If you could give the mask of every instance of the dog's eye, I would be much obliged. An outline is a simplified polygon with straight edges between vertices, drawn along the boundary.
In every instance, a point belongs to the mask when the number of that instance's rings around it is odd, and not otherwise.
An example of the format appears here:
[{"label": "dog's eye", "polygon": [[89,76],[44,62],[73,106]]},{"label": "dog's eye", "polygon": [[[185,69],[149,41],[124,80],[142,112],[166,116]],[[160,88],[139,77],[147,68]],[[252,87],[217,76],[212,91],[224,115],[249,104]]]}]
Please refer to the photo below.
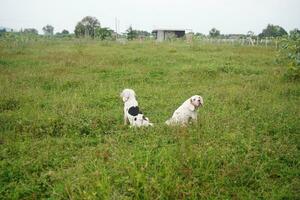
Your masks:
[{"label": "dog's eye", "polygon": [[138,119],[135,117],[134,120],[135,121]]}]

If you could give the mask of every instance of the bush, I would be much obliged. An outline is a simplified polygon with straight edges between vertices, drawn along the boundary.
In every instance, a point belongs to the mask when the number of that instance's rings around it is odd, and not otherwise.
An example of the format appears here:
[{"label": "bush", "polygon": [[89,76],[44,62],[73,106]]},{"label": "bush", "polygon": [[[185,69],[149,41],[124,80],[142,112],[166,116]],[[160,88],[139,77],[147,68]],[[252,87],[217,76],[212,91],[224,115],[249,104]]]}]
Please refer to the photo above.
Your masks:
[{"label": "bush", "polygon": [[291,81],[296,81],[300,80],[300,36],[296,37],[286,37],[282,38],[280,42],[278,60],[279,62],[287,67],[287,69],[285,73],[285,78],[286,78]]}]

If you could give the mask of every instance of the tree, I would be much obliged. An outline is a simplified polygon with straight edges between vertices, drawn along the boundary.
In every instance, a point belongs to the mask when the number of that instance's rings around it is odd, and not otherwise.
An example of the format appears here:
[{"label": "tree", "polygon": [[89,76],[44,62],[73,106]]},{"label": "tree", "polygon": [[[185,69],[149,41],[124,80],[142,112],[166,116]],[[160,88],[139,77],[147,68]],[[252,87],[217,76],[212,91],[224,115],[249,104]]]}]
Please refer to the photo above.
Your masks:
[{"label": "tree", "polygon": [[279,37],[289,34],[286,31],[286,30],[281,27],[277,25],[268,24],[268,25],[264,30],[263,28],[262,34],[261,32],[258,36],[261,38],[270,37]]},{"label": "tree", "polygon": [[210,37],[216,37],[220,36],[220,31],[215,28],[212,28],[209,32]]},{"label": "tree", "polygon": [[23,30],[23,33],[31,34],[38,35],[38,31],[36,29],[32,28],[27,28]]},{"label": "tree", "polygon": [[95,36],[95,32],[97,28],[100,28],[100,23],[97,18],[89,16],[86,16],[79,22],[77,24],[74,31],[76,36],[79,37],[85,36],[88,37],[88,36],[94,38]]},{"label": "tree", "polygon": [[42,31],[43,30],[45,35],[53,35],[54,29],[54,27],[50,25],[46,25],[45,27],[43,27]]},{"label": "tree", "polygon": [[0,37],[4,35],[6,33],[6,29],[0,29]]},{"label": "tree", "polygon": [[130,26],[126,31],[126,35],[128,40],[132,40],[137,38],[138,35],[136,30],[133,30],[132,26]]},{"label": "tree", "polygon": [[96,28],[95,33],[95,37],[97,37],[101,39],[102,40],[112,37],[112,35],[113,31],[111,29],[107,28],[103,28],[99,27],[100,28]]},{"label": "tree", "polygon": [[70,34],[69,33],[69,31],[64,29],[65,30],[62,30],[61,34],[66,35]]},{"label": "tree", "polygon": [[250,31],[247,32],[247,36],[249,37],[253,37],[254,36],[254,32],[250,30]]},{"label": "tree", "polygon": [[205,37],[205,34],[198,32],[194,34],[196,37]]},{"label": "tree", "polygon": [[300,30],[296,28],[290,31],[290,36],[293,40],[294,39],[300,38]]},{"label": "tree", "polygon": [[75,32],[76,37],[83,37],[85,34],[85,26],[80,22],[78,22],[75,28],[74,34]]},{"label": "tree", "polygon": [[64,29],[62,32],[58,32],[54,35],[56,36],[59,37],[68,37],[69,35],[69,31],[68,31]]},{"label": "tree", "polygon": [[247,37],[248,42],[251,43],[252,46],[254,46],[254,39],[253,41],[254,36],[254,32],[250,30],[251,31],[248,31],[246,35]]},{"label": "tree", "polygon": [[142,30],[136,30],[137,37],[142,38],[150,37],[151,34],[149,32]]}]

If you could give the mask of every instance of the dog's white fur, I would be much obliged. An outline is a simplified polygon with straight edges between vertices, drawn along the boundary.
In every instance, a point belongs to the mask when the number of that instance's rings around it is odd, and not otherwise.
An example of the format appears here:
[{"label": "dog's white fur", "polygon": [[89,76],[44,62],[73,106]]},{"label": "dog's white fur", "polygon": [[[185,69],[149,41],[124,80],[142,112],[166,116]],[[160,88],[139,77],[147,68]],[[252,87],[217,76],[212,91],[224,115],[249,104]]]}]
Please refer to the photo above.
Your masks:
[{"label": "dog's white fur", "polygon": [[124,123],[126,126],[129,122],[130,126],[140,127],[143,126],[153,126],[153,124],[148,121],[150,120],[141,113],[139,113],[135,116],[132,115],[128,112],[131,107],[138,107],[138,103],[136,99],[136,95],[133,89],[124,89],[121,93],[120,95],[124,103]]},{"label": "dog's white fur", "polygon": [[165,122],[168,125],[181,125],[185,126],[186,125],[191,121],[197,121],[197,109],[201,106],[203,106],[203,99],[202,97],[198,95],[194,95],[185,101],[181,106],[177,108],[170,119]]}]

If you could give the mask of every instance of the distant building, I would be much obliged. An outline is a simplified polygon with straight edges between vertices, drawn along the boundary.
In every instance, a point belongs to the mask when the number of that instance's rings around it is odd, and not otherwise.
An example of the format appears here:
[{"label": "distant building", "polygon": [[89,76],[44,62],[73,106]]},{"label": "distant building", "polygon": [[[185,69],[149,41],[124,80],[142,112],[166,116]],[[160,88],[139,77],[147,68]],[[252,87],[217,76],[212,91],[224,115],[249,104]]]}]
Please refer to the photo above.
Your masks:
[{"label": "distant building", "polygon": [[246,38],[246,35],[244,34],[227,34],[223,36],[225,39],[237,39]]},{"label": "distant building", "polygon": [[158,42],[159,41],[163,41],[168,39],[184,37],[185,35],[185,30],[181,29],[182,30],[178,29],[155,29],[157,30],[153,30],[152,33]]}]

